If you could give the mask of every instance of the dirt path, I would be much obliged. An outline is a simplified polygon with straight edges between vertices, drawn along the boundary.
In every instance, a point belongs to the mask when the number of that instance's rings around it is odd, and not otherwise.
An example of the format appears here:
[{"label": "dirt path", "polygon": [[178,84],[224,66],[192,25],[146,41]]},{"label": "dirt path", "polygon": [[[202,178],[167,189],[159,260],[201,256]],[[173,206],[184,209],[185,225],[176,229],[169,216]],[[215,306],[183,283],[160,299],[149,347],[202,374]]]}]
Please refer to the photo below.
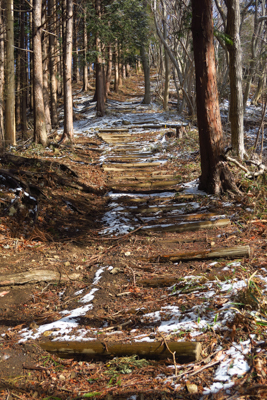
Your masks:
[{"label": "dirt path", "polygon": [[[100,123],[92,118],[86,135],[79,133],[75,148],[63,150],[64,164],[76,169],[85,185],[100,182],[105,196],[82,191],[81,180],[76,182],[79,188],[68,187],[67,194],[55,185],[53,195],[65,200],[65,209],[55,208],[56,204],[42,200],[54,221],[53,229],[60,228],[52,241],[25,241],[21,251],[15,251],[14,238],[2,245],[0,283],[9,275],[27,271],[27,279],[39,276],[36,271],[44,270],[59,274],[61,278],[46,277],[44,282],[2,285],[0,296],[1,325],[0,390],[3,399],[9,395],[23,399],[42,399],[49,398],[70,399],[87,397],[113,399],[148,399],[181,398],[185,399],[238,398],[249,395],[254,385],[263,385],[266,362],[266,348],[260,344],[266,340],[264,294],[266,287],[265,234],[265,227],[249,210],[253,201],[249,196],[235,200],[214,198],[198,191],[196,182],[192,182],[199,174],[196,130],[186,128],[182,138],[176,138],[176,127],[182,124],[174,113],[165,114],[154,104],[149,108],[128,100],[121,102],[115,100],[108,102],[108,118]],[[107,354],[112,344],[128,345],[157,342],[164,346],[168,342],[200,343],[202,350],[200,359],[184,365],[178,357],[175,362],[171,353],[164,360],[154,361],[132,356],[109,360],[74,354],[79,346],[90,344],[93,340],[100,342]],[[72,359],[62,360],[40,348],[60,342],[57,354],[66,353]],[[76,106],[80,112],[86,106],[82,98]],[[87,120],[81,120],[80,124],[87,130]],[[45,227],[40,220],[37,225],[44,232]]]}]

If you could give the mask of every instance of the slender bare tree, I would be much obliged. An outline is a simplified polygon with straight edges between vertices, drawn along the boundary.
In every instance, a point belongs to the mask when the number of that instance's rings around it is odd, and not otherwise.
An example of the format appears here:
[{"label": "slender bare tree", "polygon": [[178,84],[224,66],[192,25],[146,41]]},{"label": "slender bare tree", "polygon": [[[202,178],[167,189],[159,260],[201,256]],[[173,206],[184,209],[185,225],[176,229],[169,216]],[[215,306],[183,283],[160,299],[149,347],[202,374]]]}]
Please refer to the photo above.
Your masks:
[{"label": "slender bare tree", "polygon": [[242,54],[239,31],[240,31],[240,17],[239,0],[227,0],[227,25],[226,32],[231,39],[231,43],[228,42],[227,46],[230,58],[229,66],[230,88],[230,114],[229,112],[231,127],[231,141],[233,150],[239,158],[243,159],[244,153],[243,115],[243,103],[242,80]]},{"label": "slender bare tree", "polygon": [[50,81],[50,98],[51,116],[51,120],[52,128],[56,128],[58,126],[57,103],[57,79],[56,75],[57,71],[57,67],[56,58],[57,58],[56,51],[56,39],[55,35],[57,18],[56,13],[56,4],[55,0],[49,0],[48,7],[48,11],[50,19],[50,30],[52,34],[49,35],[49,52],[50,56],[49,59]]},{"label": "slender bare tree", "polygon": [[43,94],[43,79],[42,56],[41,31],[42,0],[34,0],[33,3],[33,78],[34,88],[33,92],[34,102],[34,133],[35,143],[39,143],[46,147],[47,144],[47,133],[46,126],[44,105]]},{"label": "slender bare tree", "polygon": [[15,90],[14,53],[14,19],[13,0],[7,0],[6,3],[6,68],[5,66],[6,74],[5,82],[6,84],[6,95],[5,118],[6,125],[5,130],[5,139],[7,144],[12,145],[16,144],[15,112]]},{"label": "slender bare tree", "polygon": [[72,76],[71,72],[72,66],[72,61],[73,27],[73,0],[66,0],[65,4],[64,17],[64,53],[63,51],[64,59],[63,77],[64,83],[64,130],[63,135],[61,141],[65,141],[67,138],[71,141],[73,141],[73,110],[72,87]]},{"label": "slender bare tree", "polygon": [[4,117],[3,113],[4,107],[4,27],[2,11],[2,0],[0,0],[0,147],[1,149],[4,145]]}]

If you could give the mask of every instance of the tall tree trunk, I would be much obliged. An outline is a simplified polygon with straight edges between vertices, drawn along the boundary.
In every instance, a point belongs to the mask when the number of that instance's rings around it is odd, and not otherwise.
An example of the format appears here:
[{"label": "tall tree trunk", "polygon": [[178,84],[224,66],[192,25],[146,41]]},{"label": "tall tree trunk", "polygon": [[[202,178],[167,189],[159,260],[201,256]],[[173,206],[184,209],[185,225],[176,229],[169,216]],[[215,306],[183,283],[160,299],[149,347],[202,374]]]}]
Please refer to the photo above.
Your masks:
[{"label": "tall tree trunk", "polygon": [[[57,71],[56,54],[56,38],[53,34],[49,36],[49,42],[50,52],[49,50],[50,55],[49,59],[50,81],[50,94],[51,116],[51,120],[52,128],[56,128],[58,125],[57,102],[57,79],[56,75]],[[57,21],[56,10],[56,4],[55,0],[49,0],[49,15],[52,19],[51,23],[52,33],[56,34],[56,25]]]},{"label": "tall tree trunk", "polygon": [[114,64],[115,74],[114,87],[114,91],[117,93],[119,89],[119,68],[118,51],[118,44],[117,40],[115,40],[114,55]]},{"label": "tall tree trunk", "polygon": [[6,143],[10,145],[16,145],[15,113],[15,84],[14,61],[14,19],[13,0],[6,0],[6,22],[7,26],[6,37],[6,80],[5,78],[6,86],[6,97],[5,118],[6,126],[5,131],[5,135]]},{"label": "tall tree trunk", "polygon": [[[63,78],[62,80],[63,72],[62,74],[63,67],[62,69],[63,61],[63,48],[62,41],[64,40],[58,40],[57,45],[58,49],[57,66],[57,74],[58,78],[57,83],[57,94],[58,96],[62,96],[63,92]],[[61,18],[58,18],[57,21],[57,37],[63,39],[63,30]]]},{"label": "tall tree trunk", "polygon": [[[15,113],[16,129],[20,128],[21,120],[21,99],[20,95],[21,91],[21,51],[17,49],[16,48],[15,55],[15,63],[16,67],[15,82],[16,87],[15,96]],[[21,30],[21,13],[17,13],[16,12],[15,17],[16,19],[16,14],[19,14],[19,20],[20,32]]]},{"label": "tall tree trunk", "polygon": [[239,31],[240,29],[240,17],[239,0],[227,0],[227,25],[226,32],[230,37],[232,41],[232,44],[227,44],[230,58],[229,68],[230,86],[230,114],[229,114],[231,126],[231,142],[233,150],[239,158],[243,159],[244,151],[243,117],[243,103],[242,80],[242,54]]},{"label": "tall tree trunk", "polygon": [[33,0],[33,35],[33,69],[34,91],[34,133],[35,143],[40,143],[44,146],[48,145],[47,144],[47,135],[45,117],[43,94],[43,80],[42,57],[41,34],[41,22],[42,4],[42,0]]},{"label": "tall tree trunk", "polygon": [[63,71],[64,89],[64,130],[62,138],[62,142],[63,141],[68,138],[73,142],[73,110],[72,87],[72,76],[71,72],[72,64],[72,54],[73,32],[73,0],[64,1],[65,5],[64,16],[64,49],[63,53],[64,65]]},{"label": "tall tree trunk", "polygon": [[144,98],[142,102],[144,104],[150,104],[151,100],[150,87],[150,70],[148,56],[146,49],[144,45],[142,45],[141,48],[141,56],[143,67],[144,75],[145,87],[145,91]]},{"label": "tall tree trunk", "polygon": [[[165,73],[165,79],[164,92],[163,103],[163,107],[165,111],[168,111],[169,107],[168,108],[169,94],[170,72],[170,64],[169,57],[165,48],[164,49],[164,53]],[[163,36],[165,41],[167,41],[167,31],[166,20],[167,16],[166,9],[166,5],[164,0],[161,0],[162,7],[163,11]]]},{"label": "tall tree trunk", "polygon": [[122,74],[122,54],[121,47],[122,46],[118,45],[118,87],[121,88],[123,83]]},{"label": "tall tree trunk", "polygon": [[216,77],[216,68],[215,64],[213,27],[212,4],[212,0],[192,0],[192,27],[196,80],[197,111],[197,115],[199,134],[201,162],[201,172],[199,188],[208,192],[218,194],[229,187],[236,188],[232,180],[231,174],[226,163],[223,160],[223,138],[218,97]]},{"label": "tall tree trunk", "polygon": [[21,122],[22,138],[26,140],[27,128],[27,117],[26,115],[27,101],[27,53],[22,49],[26,49],[25,23],[26,12],[22,12],[21,15],[21,21],[20,44],[20,48],[23,50],[20,50],[21,54],[21,67],[20,71],[21,75],[21,91],[20,95],[21,113]]},{"label": "tall tree trunk", "polygon": [[87,92],[88,90],[88,69],[87,58],[88,44],[87,27],[87,23],[86,19],[87,17],[86,8],[84,9],[83,24],[83,47],[84,51],[83,62],[83,91]]},{"label": "tall tree trunk", "polygon": [[[49,39],[48,35],[45,31],[42,36],[43,61],[43,93],[44,103],[45,115],[46,127],[47,133],[50,133],[52,127],[51,126],[50,104],[49,87],[49,62],[48,55]],[[47,30],[46,21],[47,16],[46,5],[46,0],[43,0],[42,23],[42,24],[45,28],[45,30]]]},{"label": "tall tree trunk", "polygon": [[108,55],[107,67],[106,74],[106,97],[107,97],[110,91],[110,85],[112,70],[112,48],[110,44],[109,43],[107,51]]},{"label": "tall tree trunk", "polygon": [[[33,63],[33,54],[34,53],[30,52],[30,110],[33,111],[34,109],[34,93],[33,95],[34,87],[34,83],[33,72],[34,68]],[[33,14],[31,11],[29,14],[29,28],[30,26],[29,33],[29,40],[30,44],[29,46],[32,51],[33,51],[33,33],[34,29],[33,22]],[[29,0],[30,5],[33,7],[33,0]]]},{"label": "tall tree trunk", "polygon": [[3,114],[4,108],[4,24],[2,12],[2,6],[3,8],[2,0],[0,0],[0,149],[2,149],[4,145],[4,136],[5,138],[4,129],[4,118]]},{"label": "tall tree trunk", "polygon": [[[97,53],[96,62],[96,91],[97,111],[97,115],[101,117],[104,116],[105,112],[105,102],[104,98],[105,94],[104,84],[103,73],[102,65],[101,46],[101,42],[99,36],[99,32],[97,32],[96,35],[96,49]],[[99,19],[101,18],[101,0],[96,0],[95,3],[96,9],[96,13]]]},{"label": "tall tree trunk", "polygon": [[78,47],[78,20],[77,9],[78,7],[76,3],[74,4],[73,19],[73,81],[77,83],[79,83],[80,79],[79,70],[79,66]]}]

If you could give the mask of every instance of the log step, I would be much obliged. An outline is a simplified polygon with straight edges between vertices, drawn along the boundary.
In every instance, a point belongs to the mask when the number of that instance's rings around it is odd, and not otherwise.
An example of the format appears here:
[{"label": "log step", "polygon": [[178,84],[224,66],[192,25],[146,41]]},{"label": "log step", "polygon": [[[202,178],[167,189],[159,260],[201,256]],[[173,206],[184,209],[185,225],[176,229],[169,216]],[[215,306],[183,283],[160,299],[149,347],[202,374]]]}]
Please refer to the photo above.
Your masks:
[{"label": "log step", "polygon": [[251,251],[250,246],[234,246],[236,247],[224,248],[217,248],[200,251],[190,251],[164,255],[159,255],[147,258],[142,260],[153,262],[158,262],[162,263],[171,261],[173,262],[195,260],[209,259],[220,258],[249,258],[251,255]]},{"label": "log step", "polygon": [[227,219],[221,219],[214,221],[210,221],[188,222],[183,224],[183,223],[175,225],[165,226],[150,226],[144,227],[140,230],[144,231],[148,231],[147,230],[151,231],[172,232],[178,232],[195,231],[203,229],[221,228],[222,227],[228,226],[232,222],[230,220],[226,218]]},{"label": "log step", "polygon": [[85,341],[81,342],[73,341],[57,341],[55,342],[41,342],[40,344],[41,348],[47,351],[58,355],[62,357],[71,358],[75,355],[89,359],[104,359],[116,357],[122,357],[136,355],[140,357],[151,359],[161,359],[172,358],[172,354],[170,352],[175,352],[175,358],[178,363],[187,363],[200,360],[202,346],[200,342],[177,342],[173,341],[167,343],[170,351],[168,349],[164,342],[142,342],[120,343],[103,343],[100,341]]}]

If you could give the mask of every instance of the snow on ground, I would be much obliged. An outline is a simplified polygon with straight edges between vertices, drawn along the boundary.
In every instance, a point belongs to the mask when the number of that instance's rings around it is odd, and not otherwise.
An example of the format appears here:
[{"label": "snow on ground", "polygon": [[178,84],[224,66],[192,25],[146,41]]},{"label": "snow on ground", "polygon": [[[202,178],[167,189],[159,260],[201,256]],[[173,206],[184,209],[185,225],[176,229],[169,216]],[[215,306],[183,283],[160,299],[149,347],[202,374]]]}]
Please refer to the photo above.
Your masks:
[{"label": "snow on ground", "polygon": [[[231,298],[249,284],[244,280],[233,278],[230,282],[208,281],[198,286],[201,276],[187,276],[182,279],[189,286],[197,288],[189,294],[203,298],[201,305],[194,306],[189,310],[183,310],[178,306],[169,305],[163,306],[160,310],[142,315],[142,321],[148,330],[157,323],[157,330],[165,335],[179,334],[182,342],[184,334],[192,340],[197,340],[198,336],[209,330],[213,330],[219,334],[230,329],[226,326],[232,320],[238,311],[234,306]],[[78,302],[86,304],[71,311],[66,310],[62,312],[63,318],[55,322],[39,326],[37,329],[21,329],[21,342],[31,339],[36,339],[44,335],[57,340],[66,341],[73,340],[77,341],[94,340],[97,334],[95,329],[80,329],[78,319],[93,308],[92,300],[97,292],[101,296],[101,286],[97,287],[101,281],[102,275],[105,269],[113,269],[109,267],[99,267],[95,274],[92,284],[87,290],[76,292],[76,296],[89,291]],[[217,392],[221,389],[230,389],[234,384],[234,378],[244,375],[250,368],[245,356],[250,353],[251,337],[245,341],[238,343],[229,343],[229,348],[225,350],[218,346],[216,359],[218,365],[214,373],[214,383],[209,387],[204,388],[203,395]],[[133,329],[130,333],[132,340],[146,342],[154,341],[148,334],[140,334],[140,330]],[[188,296],[173,285],[167,289],[166,298]],[[211,311],[210,305],[214,301],[223,304],[219,312]],[[239,263],[227,263],[226,270],[235,268]],[[173,376],[172,386],[176,384],[177,377]],[[158,379],[167,379],[163,375]],[[210,266],[216,264],[211,262]]]}]

